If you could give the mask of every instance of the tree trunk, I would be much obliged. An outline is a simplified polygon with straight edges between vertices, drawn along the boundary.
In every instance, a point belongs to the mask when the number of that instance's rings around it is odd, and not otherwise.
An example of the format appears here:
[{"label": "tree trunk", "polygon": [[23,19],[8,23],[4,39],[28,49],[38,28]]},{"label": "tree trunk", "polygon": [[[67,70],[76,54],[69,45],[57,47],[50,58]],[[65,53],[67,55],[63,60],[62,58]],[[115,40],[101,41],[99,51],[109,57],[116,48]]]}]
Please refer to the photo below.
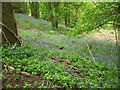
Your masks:
[{"label": "tree trunk", "polygon": [[[2,22],[2,2],[0,2],[0,22]],[[0,23],[0,46],[2,43],[2,31],[1,33],[2,29],[2,25]]]},{"label": "tree trunk", "polygon": [[29,14],[29,10],[28,5],[27,3],[29,2],[12,2],[12,6],[15,13],[18,13]]},{"label": "tree trunk", "polygon": [[16,44],[20,45],[20,41],[18,37],[18,34],[15,20],[14,19],[12,8],[11,3],[9,2],[3,2],[2,5],[2,24],[1,22],[2,26],[2,44],[7,44],[5,43],[9,44],[13,44],[18,43]]},{"label": "tree trunk", "polygon": [[58,10],[59,6],[59,2],[49,2],[47,3],[48,7],[47,5],[48,11],[49,20],[51,21],[52,25],[52,26],[54,30],[58,28],[58,14],[59,16]]},{"label": "tree trunk", "polygon": [[35,18],[39,18],[39,14],[40,16],[39,11],[39,3],[37,2],[30,2],[29,5],[30,3],[31,15],[32,16]]},{"label": "tree trunk", "polygon": [[70,3],[66,2],[64,3],[64,7],[66,7],[65,11],[64,16],[65,27],[69,27],[70,25],[70,13],[68,9],[69,9],[69,4]]}]

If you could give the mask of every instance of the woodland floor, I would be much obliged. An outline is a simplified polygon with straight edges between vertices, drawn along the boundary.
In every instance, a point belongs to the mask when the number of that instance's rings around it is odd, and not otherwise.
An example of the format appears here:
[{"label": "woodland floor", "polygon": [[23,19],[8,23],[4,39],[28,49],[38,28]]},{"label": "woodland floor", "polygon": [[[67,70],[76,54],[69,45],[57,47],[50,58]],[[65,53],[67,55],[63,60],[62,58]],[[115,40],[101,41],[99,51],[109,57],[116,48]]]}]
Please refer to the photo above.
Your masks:
[{"label": "woodland floor", "polygon": [[[33,76],[26,72],[19,71],[15,70],[16,69],[10,66],[2,65],[3,73],[3,74],[5,78],[4,78],[2,83],[3,87],[7,84],[11,86],[11,88],[14,87],[18,87],[14,85],[18,84],[21,89],[26,82],[30,83],[27,85],[30,86],[28,85],[33,86],[35,86],[32,88],[36,88],[39,87],[40,84],[35,84],[35,80],[36,82],[40,82],[45,85],[46,85],[46,80],[41,76]],[[86,38],[90,39],[94,39],[98,38],[97,39],[106,41],[110,42],[115,43],[115,40],[114,31],[103,30],[99,30],[101,31],[91,34],[83,34],[82,39],[83,37]],[[29,32],[33,32],[38,33],[42,31],[35,29],[37,30],[29,30],[31,31]],[[29,31],[28,32],[30,31],[27,29],[20,28],[19,30],[21,30],[21,29],[25,31]],[[53,58],[53,60],[60,60],[60,58]],[[65,61],[64,64],[65,64],[67,65]],[[49,82],[50,85],[52,82]],[[67,63],[69,63],[68,61]],[[76,74],[77,76],[77,73]]]},{"label": "woodland floor", "polygon": [[[84,75],[82,76],[79,71],[78,73],[78,68],[75,66],[78,65],[79,67],[79,60],[78,62],[62,58],[63,57],[71,56],[72,57],[76,59],[76,56],[78,56],[78,58],[83,58],[88,56],[92,58],[86,44],[87,41],[88,45],[89,43],[90,49],[96,61],[104,62],[105,59],[109,64],[110,65],[116,66],[118,58],[117,54],[116,50],[117,51],[116,45],[115,36],[114,30],[109,30],[103,29],[94,31],[89,34],[84,34],[76,36],[75,37],[67,35],[69,31],[72,31],[68,28],[63,28],[62,26],[58,26],[60,27],[59,29],[61,30],[55,31],[51,30],[51,25],[49,22],[42,20],[37,20],[33,22],[34,17],[29,17],[25,15],[21,14],[17,15],[16,16],[17,20],[19,25],[20,23],[22,25],[18,26],[18,30],[19,34],[23,41],[23,44],[29,44],[36,48],[40,54],[37,55],[44,55],[44,52],[46,55],[47,51],[39,51],[39,49],[42,50],[46,50],[51,51],[47,53],[51,53],[53,54],[50,58],[50,62],[52,62],[56,65],[55,67],[59,66],[58,64],[60,64],[60,68],[64,65],[64,67],[61,71],[64,69],[66,72],[70,71],[70,73],[69,73],[72,78],[77,77],[78,77],[83,81],[84,81],[82,77],[84,77]],[[49,86],[57,87],[59,88],[60,87],[55,81],[54,83],[51,81],[44,78],[43,75],[34,75],[30,74],[26,71],[20,71],[15,69],[11,62],[13,61],[11,61],[9,66],[5,65],[2,65],[2,69],[3,73],[2,83],[3,87],[10,88],[29,88],[27,87],[32,88],[49,88]],[[37,58],[40,58],[42,56],[38,56],[36,55],[35,57],[33,56],[30,57],[28,61],[28,62],[33,60]],[[96,76],[96,73],[94,73],[94,68],[93,66],[90,73],[93,72]],[[112,80],[117,81],[113,77],[109,75],[109,71],[108,74]],[[71,82],[68,79],[66,80],[66,74],[62,76],[65,77],[65,80],[69,82]],[[104,77],[99,76],[96,78],[100,78],[102,81],[104,78]],[[103,84],[99,83],[99,88],[103,87]],[[108,83],[109,80],[105,78],[105,82],[106,83]],[[84,71],[82,68],[80,66],[79,70]],[[85,76],[86,79],[92,80],[87,77],[87,76]],[[104,76],[104,72],[103,70],[103,74],[102,71],[99,73],[102,73]],[[39,29],[34,29],[32,28],[36,27]],[[39,48],[44,48],[44,47],[48,49],[41,49]],[[91,65],[90,64],[88,69],[93,65]],[[101,69],[98,68],[98,71],[100,71]],[[21,63],[23,62],[18,62],[18,64]],[[34,26],[31,28],[32,24]],[[58,73],[58,77],[59,75],[61,73]],[[28,64],[29,68],[28,66],[29,69],[32,65],[30,67]],[[47,59],[49,59],[49,58],[48,56]],[[39,62],[36,63],[39,64]],[[103,66],[99,67],[102,68],[102,67]],[[87,84],[88,86],[90,85],[88,84]],[[33,52],[36,53],[38,52]],[[35,65],[34,63],[33,66]],[[47,65],[49,64],[44,64]],[[75,87],[74,85],[73,88]]]}]

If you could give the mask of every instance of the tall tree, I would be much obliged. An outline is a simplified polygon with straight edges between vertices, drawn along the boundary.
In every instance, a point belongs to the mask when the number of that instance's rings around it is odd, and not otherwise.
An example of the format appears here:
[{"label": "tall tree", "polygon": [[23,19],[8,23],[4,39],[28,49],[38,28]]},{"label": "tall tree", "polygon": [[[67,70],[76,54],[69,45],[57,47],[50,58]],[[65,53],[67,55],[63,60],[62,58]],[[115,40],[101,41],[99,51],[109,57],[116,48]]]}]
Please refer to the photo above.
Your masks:
[{"label": "tall tree", "polygon": [[29,14],[29,7],[28,2],[12,2],[12,6],[14,11],[17,13]]},{"label": "tall tree", "polygon": [[39,18],[40,14],[39,13],[39,3],[37,2],[29,2],[31,11],[31,16],[33,16],[35,18]]},{"label": "tall tree", "polygon": [[73,28],[78,20],[79,12],[80,3],[76,2],[71,2],[73,3],[69,2],[64,2],[64,12],[63,10],[64,15],[64,19],[65,25],[66,27],[70,27]]},{"label": "tall tree", "polygon": [[68,27],[70,26],[70,13],[69,6],[69,2],[65,2],[64,5],[65,9],[64,16],[65,26]]},{"label": "tall tree", "polygon": [[48,6],[47,10],[48,8],[47,12],[49,13],[49,20],[51,21],[53,29],[59,28],[58,27],[58,23],[59,11],[58,13],[59,9],[59,2],[48,2],[48,5],[47,8]]},{"label": "tall tree", "polygon": [[[0,0],[0,22],[2,22],[2,2]],[[0,46],[2,43],[2,32],[1,34],[2,29],[2,25],[0,23]]]},{"label": "tall tree", "polygon": [[9,2],[3,2],[2,5],[2,23],[1,21],[2,27],[2,44],[7,44],[5,43],[11,44],[15,44],[16,42],[19,46],[20,45],[20,41],[18,37],[18,34],[15,20],[14,19],[12,8],[11,3]]}]

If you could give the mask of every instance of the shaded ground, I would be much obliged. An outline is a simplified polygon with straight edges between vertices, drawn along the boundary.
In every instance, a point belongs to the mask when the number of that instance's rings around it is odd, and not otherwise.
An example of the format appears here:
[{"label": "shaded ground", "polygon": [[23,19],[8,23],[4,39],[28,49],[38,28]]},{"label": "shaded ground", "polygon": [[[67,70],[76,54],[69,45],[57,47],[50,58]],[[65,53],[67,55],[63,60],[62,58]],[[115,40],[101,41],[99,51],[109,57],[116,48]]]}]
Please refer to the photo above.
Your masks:
[{"label": "shaded ground", "polygon": [[[24,30],[20,29],[20,34],[26,42],[33,44],[39,45],[38,43],[44,47],[45,46],[47,46],[50,50],[55,51],[59,50],[60,47],[64,47],[64,48],[61,53],[64,53],[66,55],[70,53],[75,53],[81,56],[82,58],[85,55],[91,56],[89,52],[86,44],[85,41],[85,39],[91,48],[91,50],[96,60],[108,60],[109,62],[114,61],[112,62],[117,62],[118,58],[116,50],[117,50],[116,46],[115,41],[114,31],[112,30],[99,30],[99,32],[95,31],[93,33],[89,34],[80,35],[80,39],[77,35],[76,37],[67,36],[58,32],[57,31],[52,33],[52,34],[47,31],[43,32],[45,31],[34,29],[34,30],[22,29]],[[23,34],[25,35],[22,35]]]},{"label": "shaded ground", "polygon": [[[108,57],[107,59],[109,60],[115,58],[115,56],[113,57],[114,52],[112,49],[112,52],[106,52],[107,47],[108,48],[111,49],[115,48],[115,44],[114,34],[109,31],[105,31],[106,33],[105,37],[103,33],[94,33],[91,35],[83,35],[83,37],[78,39],[77,39],[74,37],[68,37],[64,35],[58,33],[56,34],[49,34],[46,32],[41,31],[36,29],[34,30],[30,30],[30,31],[27,29],[20,29],[20,32],[25,32],[24,34],[20,34],[25,36],[22,36],[25,41],[24,42],[28,41],[27,42],[27,43],[36,44],[40,41],[43,47],[45,45],[50,46],[50,49],[57,50],[59,50],[61,46],[65,46],[64,47],[61,52],[62,53],[66,53],[67,55],[69,51],[71,53],[75,52],[79,54],[82,53],[80,56],[88,54],[89,56],[89,53],[87,49],[85,51],[86,45],[84,40],[85,38],[88,42],[90,46],[90,43],[92,46],[91,51],[92,51],[94,56],[96,60],[98,60],[102,59],[104,61],[104,59],[102,58],[106,58],[108,54],[109,59]],[[49,84],[47,84],[46,80],[42,78],[44,77],[38,76],[34,76],[27,74],[29,73],[20,74],[22,73],[15,71],[17,70],[11,70],[7,67],[3,66],[3,74],[5,78],[3,78],[3,87],[10,88],[29,88],[34,88],[43,87],[43,89],[46,85],[49,86],[50,83],[51,85],[51,82],[48,82]],[[62,59],[58,57],[52,57],[53,62],[55,62],[57,61],[66,65],[64,69],[74,76],[79,78],[80,77],[81,79],[79,69],[76,67],[70,69],[69,64],[70,66],[70,62],[66,60]],[[102,49],[101,48],[102,45],[104,49],[101,50],[101,51],[98,49]],[[29,40],[32,40],[36,42],[32,43],[32,41]],[[25,37],[32,37],[27,39]],[[79,49],[79,47],[81,49],[81,53]],[[100,87],[102,87],[102,84],[100,84]],[[108,37],[111,35],[111,36],[109,39]],[[111,55],[113,56],[109,57],[111,53]],[[113,46],[111,46],[112,44],[113,42]],[[95,49],[96,47],[96,51],[94,51]],[[100,54],[99,54],[98,50],[99,52],[100,51]],[[103,57],[104,55],[106,57]],[[30,33],[25,33],[28,32]],[[60,86],[55,86],[58,87]],[[115,60],[117,60],[116,58]],[[99,41],[101,42],[98,42]]]},{"label": "shaded ground", "polygon": [[[2,65],[3,73],[3,77],[2,84],[4,88],[24,88],[22,87],[27,88],[37,88],[42,84],[46,85],[44,84],[46,84],[46,80],[44,79],[40,76],[33,76],[27,73],[28,72],[23,72],[15,70],[14,68],[10,66]],[[35,87],[32,87],[33,86]]]},{"label": "shaded ground", "polygon": [[[111,31],[105,30],[101,30],[98,32],[94,32],[88,35],[80,35],[80,37],[76,36],[77,37],[68,36],[66,35],[70,29],[68,31],[63,29],[66,29],[62,27],[59,28],[61,29],[57,31],[53,31],[51,28],[51,23],[44,20],[34,20],[34,18],[32,16],[31,19],[26,15],[18,15],[17,18],[22,22],[18,24],[21,24],[24,28],[19,27],[18,29],[19,31],[20,36],[23,40],[23,43],[27,44],[31,44],[35,46],[38,49],[42,47],[45,47],[54,54],[52,58],[51,56],[51,60],[54,64],[56,63],[63,64],[65,65],[64,69],[71,75],[76,76],[74,77],[79,77],[81,78],[79,70],[81,70],[81,67],[78,71],[78,67],[72,66],[71,64],[71,61],[61,58],[64,56],[68,56],[73,54],[74,52],[74,55],[78,55],[79,57],[90,56],[91,56],[89,52],[86,44],[85,41],[86,40],[89,45],[93,55],[95,58],[95,60],[102,61],[108,61],[110,64],[117,63],[117,56],[116,51],[115,40],[114,31],[110,30]],[[9,66],[3,66],[3,87],[9,88],[13,87],[17,88],[18,87],[31,88],[40,87],[45,88],[46,86],[48,87],[50,86],[59,87],[59,85],[55,85],[55,82],[54,84],[49,81],[49,83],[47,80],[43,79],[43,76],[33,76],[25,72],[23,73],[19,72],[15,70],[11,70],[7,67]],[[26,22],[22,23],[24,22],[20,19],[22,18],[25,19]],[[103,86],[100,82],[98,87],[102,87]],[[75,63],[72,63],[73,64],[79,64],[78,62],[76,63],[73,61]],[[32,29],[30,28],[35,28],[33,27],[37,27],[36,29]],[[58,51],[60,55],[56,55]],[[106,80],[105,82],[109,81],[110,80]],[[66,31],[65,33],[63,32]],[[58,57],[53,57],[56,56]]]}]

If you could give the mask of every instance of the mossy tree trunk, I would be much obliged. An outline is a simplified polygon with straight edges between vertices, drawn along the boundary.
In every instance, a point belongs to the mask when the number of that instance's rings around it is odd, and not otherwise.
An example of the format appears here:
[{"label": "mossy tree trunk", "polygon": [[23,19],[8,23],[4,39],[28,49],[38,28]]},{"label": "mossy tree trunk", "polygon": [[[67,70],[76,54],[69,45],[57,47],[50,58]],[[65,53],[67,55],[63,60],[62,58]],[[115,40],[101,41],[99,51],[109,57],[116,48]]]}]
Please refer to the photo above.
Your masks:
[{"label": "mossy tree trunk", "polygon": [[18,37],[18,34],[15,20],[14,19],[12,8],[11,3],[9,2],[3,2],[2,5],[2,24],[1,22],[2,26],[2,44],[7,44],[5,43],[11,44],[13,44],[18,43],[16,44],[20,45],[20,41]]}]

